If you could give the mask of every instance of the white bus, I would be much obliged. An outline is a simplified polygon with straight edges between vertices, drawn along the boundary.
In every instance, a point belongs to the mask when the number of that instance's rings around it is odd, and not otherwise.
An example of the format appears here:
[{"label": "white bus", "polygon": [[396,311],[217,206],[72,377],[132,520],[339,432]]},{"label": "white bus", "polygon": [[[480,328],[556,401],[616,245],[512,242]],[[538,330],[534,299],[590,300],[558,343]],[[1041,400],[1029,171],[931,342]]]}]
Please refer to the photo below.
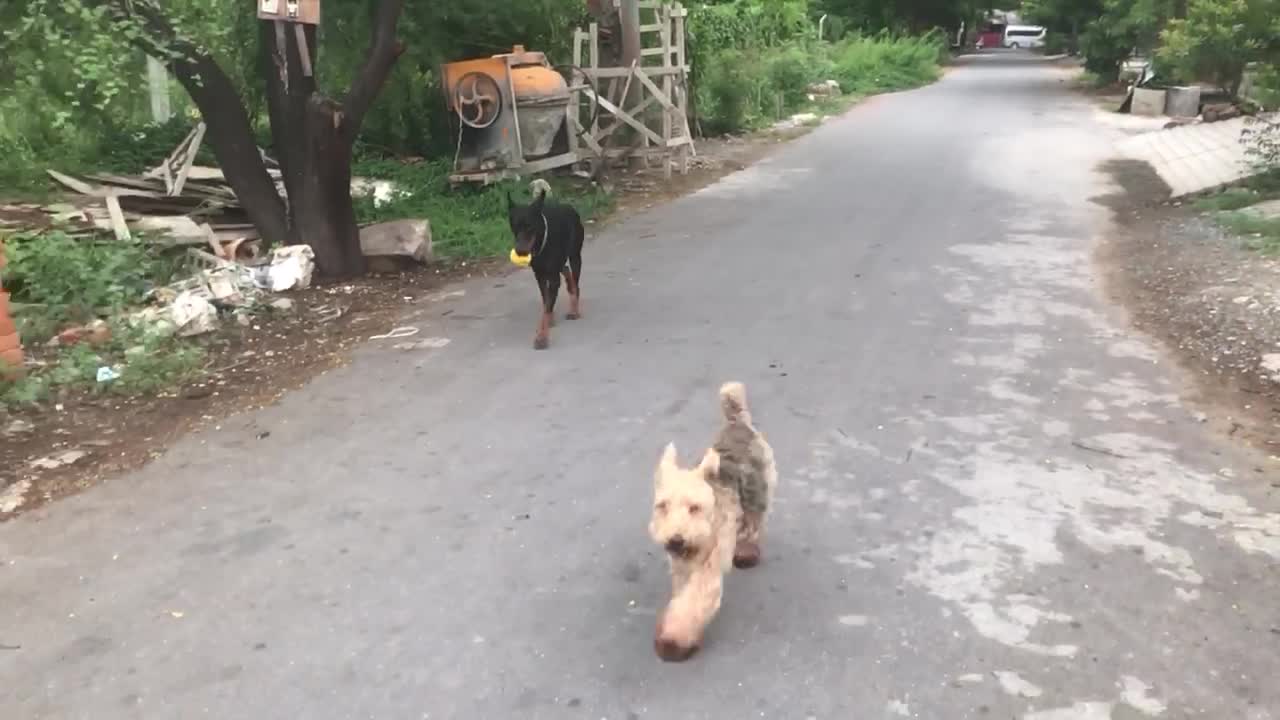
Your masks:
[{"label": "white bus", "polygon": [[1045,47],[1047,30],[1044,26],[1010,25],[1005,28],[1002,45],[1006,48],[1021,49],[1030,49]]}]

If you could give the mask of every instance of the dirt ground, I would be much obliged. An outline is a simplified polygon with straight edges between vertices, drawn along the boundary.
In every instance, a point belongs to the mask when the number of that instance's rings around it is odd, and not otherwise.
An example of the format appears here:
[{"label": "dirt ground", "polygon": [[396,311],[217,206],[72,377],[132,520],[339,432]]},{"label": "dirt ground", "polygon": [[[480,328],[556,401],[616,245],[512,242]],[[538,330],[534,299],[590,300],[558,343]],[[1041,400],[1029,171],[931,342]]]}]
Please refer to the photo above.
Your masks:
[{"label": "dirt ground", "polygon": [[[292,313],[263,315],[247,328],[228,322],[218,332],[204,339],[208,351],[207,375],[198,382],[159,396],[129,398],[83,393],[68,394],[47,407],[17,412],[0,410],[0,521],[89,487],[117,473],[140,467],[188,432],[217,423],[234,414],[267,406],[322,372],[344,363],[352,347],[399,324],[397,319],[414,304],[427,299],[449,283],[466,277],[505,275],[517,270],[498,259],[437,265],[417,271],[370,277],[346,284],[316,287],[283,295],[295,301]],[[756,162],[781,143],[807,132],[800,128],[699,142],[687,176],[675,175],[670,182],[663,181],[661,169],[611,172],[600,181],[617,194],[615,213],[588,229],[589,236],[611,220],[698,190],[723,176]],[[69,453],[80,458],[60,467],[42,468],[38,462]]]},{"label": "dirt ground", "polygon": [[1202,409],[1201,419],[1231,437],[1251,443],[1275,459],[1280,459],[1280,369],[1266,369],[1280,351],[1280,261],[1245,248],[1243,239],[1231,236],[1188,203],[1168,201],[1168,189],[1146,164],[1115,161],[1107,169],[1125,192],[1102,200],[1114,210],[1117,230],[1098,252],[1111,298],[1125,307],[1138,329],[1161,340],[1170,354],[1194,378],[1193,399]]}]

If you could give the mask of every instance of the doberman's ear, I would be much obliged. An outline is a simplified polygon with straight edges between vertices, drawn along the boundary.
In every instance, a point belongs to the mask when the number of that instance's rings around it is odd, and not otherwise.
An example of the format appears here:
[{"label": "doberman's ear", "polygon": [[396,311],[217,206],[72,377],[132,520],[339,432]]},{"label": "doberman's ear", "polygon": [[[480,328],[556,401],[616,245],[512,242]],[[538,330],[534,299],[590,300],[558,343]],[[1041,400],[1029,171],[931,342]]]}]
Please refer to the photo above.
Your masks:
[{"label": "doberman's ear", "polygon": [[531,210],[536,213],[542,213],[545,202],[546,194],[543,190],[537,197],[531,205]]}]

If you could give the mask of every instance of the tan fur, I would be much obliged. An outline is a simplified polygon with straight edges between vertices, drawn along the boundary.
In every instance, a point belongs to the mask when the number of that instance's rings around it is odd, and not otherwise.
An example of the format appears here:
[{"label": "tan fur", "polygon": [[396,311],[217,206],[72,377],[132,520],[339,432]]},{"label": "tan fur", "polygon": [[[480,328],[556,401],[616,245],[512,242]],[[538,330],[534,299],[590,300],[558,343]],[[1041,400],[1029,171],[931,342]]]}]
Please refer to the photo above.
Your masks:
[{"label": "tan fur", "polygon": [[648,531],[653,541],[667,551],[672,578],[672,597],[666,609],[661,613],[655,633],[655,652],[666,661],[685,660],[700,648],[703,633],[720,609],[724,576],[733,566],[752,567],[760,560],[759,544],[765,516],[778,480],[772,449],[753,425],[741,383],[727,383],[719,391],[725,423],[698,466],[687,470],[679,466],[674,445],[666,447],[655,473],[654,503]]}]

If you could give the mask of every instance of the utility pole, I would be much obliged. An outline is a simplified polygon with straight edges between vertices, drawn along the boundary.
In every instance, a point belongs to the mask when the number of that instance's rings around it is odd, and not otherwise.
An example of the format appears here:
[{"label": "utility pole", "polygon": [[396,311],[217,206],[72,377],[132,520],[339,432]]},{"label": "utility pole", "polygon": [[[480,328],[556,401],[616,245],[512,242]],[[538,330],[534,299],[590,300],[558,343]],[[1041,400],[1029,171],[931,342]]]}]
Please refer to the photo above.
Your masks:
[{"label": "utility pole", "polygon": [[149,87],[151,113],[153,122],[158,123],[167,122],[171,117],[169,89],[169,78],[167,70],[163,63],[154,57],[147,56],[148,83]]},{"label": "utility pole", "polygon": [[[621,36],[621,66],[639,68],[643,65],[640,23],[641,25],[639,0],[615,0],[619,11],[619,24]],[[621,99],[620,108],[634,108],[639,104],[637,99],[642,91],[641,83],[637,82],[629,84],[628,96]],[[635,133],[629,128],[624,128],[620,131],[626,134],[626,139],[638,144],[647,144],[647,139]],[[644,158],[632,156],[631,163],[633,167],[643,166]]]}]

